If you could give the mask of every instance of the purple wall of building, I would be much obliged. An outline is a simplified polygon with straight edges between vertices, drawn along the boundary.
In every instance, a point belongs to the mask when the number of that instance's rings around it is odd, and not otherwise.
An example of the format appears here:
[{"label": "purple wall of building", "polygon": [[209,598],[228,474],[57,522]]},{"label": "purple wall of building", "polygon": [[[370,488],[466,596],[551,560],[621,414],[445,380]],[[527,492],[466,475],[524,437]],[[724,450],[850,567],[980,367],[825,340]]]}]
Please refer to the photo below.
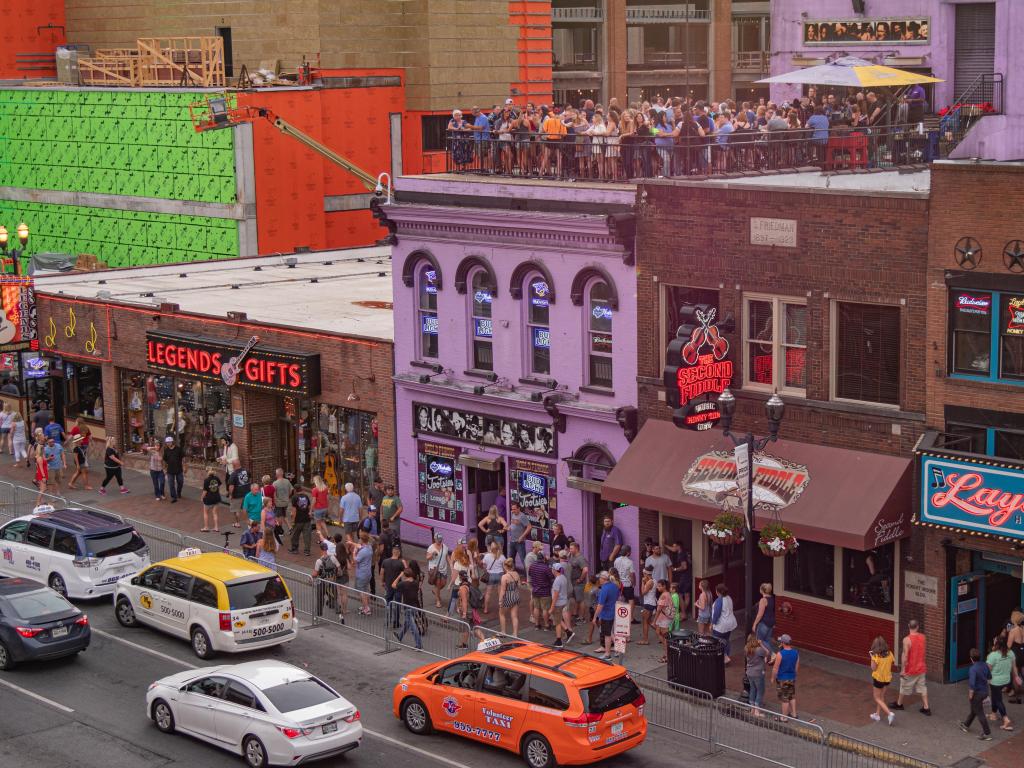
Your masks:
[{"label": "purple wall of building", "polygon": [[[897,58],[887,61],[892,66],[929,71],[946,82],[935,84],[931,108],[935,111],[954,102],[956,4],[975,3],[979,0],[901,0],[897,2],[867,0],[865,16],[854,15],[850,0],[771,0],[771,75],[778,75],[808,65],[794,62],[794,56],[817,60],[842,52],[872,60],[889,53]],[[1023,108],[1024,86],[1020,74],[1024,69],[1024,52],[1019,43],[1024,31],[1024,3],[1014,0],[994,0],[996,11],[994,72],[1003,73],[1005,84],[1003,99],[1005,117],[987,117],[974,128],[956,156],[961,157],[979,156],[998,161],[1024,158],[1024,130],[1020,125]],[[838,43],[830,45],[807,44],[804,39],[804,22],[882,19],[929,18],[931,34],[928,43]],[[800,86],[772,85],[771,94],[774,101],[789,100],[800,95]],[[912,60],[920,57],[923,61],[919,63]]]},{"label": "purple wall of building", "polygon": [[[587,555],[593,557],[593,531],[604,511],[594,493],[570,487],[570,459],[589,443],[599,447],[614,461],[629,445],[616,418],[617,408],[636,405],[636,282],[632,259],[632,235],[623,235],[606,211],[630,209],[636,197],[633,188],[594,188],[500,183],[434,176],[402,178],[397,185],[403,193],[399,203],[383,208],[396,229],[397,243],[393,250],[398,481],[408,520],[428,525],[443,533],[449,546],[475,528],[468,468],[456,469],[462,476],[467,509],[460,524],[420,516],[422,441],[470,452],[471,460],[501,459],[501,481],[511,490],[514,485],[511,471],[534,469],[554,480],[554,514],[568,535],[580,540]],[[526,297],[514,299],[509,286],[517,267],[527,261],[539,262],[549,272],[554,298],[549,307],[551,366],[549,377],[559,382],[557,411],[565,418],[565,431],[558,434],[551,411],[529,397],[545,387],[520,381],[532,377],[527,368]],[[546,455],[418,432],[413,404],[480,415],[485,418],[541,425],[555,435],[555,449]],[[619,305],[612,315],[613,377],[611,392],[587,391],[587,301],[578,306],[571,297],[574,280],[589,267],[603,271],[615,286]],[[473,386],[488,385],[488,380],[466,373],[472,366],[471,284],[463,294],[455,286],[460,263],[473,256],[487,260],[496,275],[497,290],[491,303],[493,334],[493,370],[500,380],[483,394],[474,394]],[[428,252],[440,269],[440,288],[437,292],[438,358],[419,357],[416,285],[408,286],[402,272]],[[637,512],[627,506],[615,511],[616,521],[634,547],[637,542]],[[429,529],[405,523],[402,538],[420,543],[429,541]],[[439,364],[447,372],[421,384],[419,377],[431,371],[413,364],[417,360]],[[493,200],[515,199],[541,210],[511,210]],[[442,204],[459,194],[458,205]],[[486,510],[488,494],[481,494],[481,506]],[[597,467],[581,474],[600,476]]]}]

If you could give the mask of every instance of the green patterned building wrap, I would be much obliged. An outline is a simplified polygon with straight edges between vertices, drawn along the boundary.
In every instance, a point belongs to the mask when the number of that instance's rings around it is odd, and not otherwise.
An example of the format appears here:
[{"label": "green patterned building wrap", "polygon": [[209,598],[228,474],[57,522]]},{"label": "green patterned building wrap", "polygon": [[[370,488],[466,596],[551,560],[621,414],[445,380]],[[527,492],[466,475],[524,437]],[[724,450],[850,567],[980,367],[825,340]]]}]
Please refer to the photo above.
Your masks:
[{"label": "green patterned building wrap", "polygon": [[[173,90],[140,91],[81,89],[12,88],[0,91],[0,188],[84,193],[231,205],[237,203],[234,138],[232,130],[194,132],[188,106],[212,94]],[[24,220],[32,230],[29,252],[91,253],[111,267],[119,267],[239,256],[238,223],[235,219],[167,213],[146,213],[133,210],[130,201],[116,207],[86,207],[45,202],[25,202],[0,193],[0,222],[9,228]]]}]

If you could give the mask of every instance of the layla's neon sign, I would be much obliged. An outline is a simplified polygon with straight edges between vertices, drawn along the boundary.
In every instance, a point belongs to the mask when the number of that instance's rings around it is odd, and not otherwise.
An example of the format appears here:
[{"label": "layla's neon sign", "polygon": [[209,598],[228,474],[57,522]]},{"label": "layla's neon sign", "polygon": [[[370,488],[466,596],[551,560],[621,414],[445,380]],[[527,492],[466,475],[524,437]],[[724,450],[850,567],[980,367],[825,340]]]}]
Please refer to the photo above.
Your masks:
[{"label": "layla's neon sign", "polygon": [[921,520],[990,534],[1024,539],[1024,472],[988,465],[927,457],[922,460],[922,503]]}]

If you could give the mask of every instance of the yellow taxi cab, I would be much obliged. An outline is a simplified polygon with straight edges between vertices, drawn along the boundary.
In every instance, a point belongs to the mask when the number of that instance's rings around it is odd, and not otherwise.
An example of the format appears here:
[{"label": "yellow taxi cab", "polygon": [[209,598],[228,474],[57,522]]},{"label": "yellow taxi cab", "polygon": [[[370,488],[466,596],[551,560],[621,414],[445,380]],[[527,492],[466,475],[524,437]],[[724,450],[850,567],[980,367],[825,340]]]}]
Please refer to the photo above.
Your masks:
[{"label": "yellow taxi cab", "polygon": [[115,615],[121,625],[128,627],[144,624],[189,641],[197,656],[206,660],[219,651],[232,653],[266,648],[293,640],[297,636],[298,625],[293,602],[286,585],[277,573],[255,562],[224,553],[203,553],[197,549],[185,549],[178,556],[154,564],[132,577],[118,581],[114,595]]},{"label": "yellow taxi cab", "polygon": [[413,734],[424,734],[436,729],[519,753],[530,768],[552,768],[557,765],[582,765],[604,760],[640,745],[646,737],[645,698],[624,667],[570,650],[521,641],[502,641],[495,638],[482,642],[475,651],[453,660],[436,662],[419,668],[402,677],[393,692],[393,712]]}]

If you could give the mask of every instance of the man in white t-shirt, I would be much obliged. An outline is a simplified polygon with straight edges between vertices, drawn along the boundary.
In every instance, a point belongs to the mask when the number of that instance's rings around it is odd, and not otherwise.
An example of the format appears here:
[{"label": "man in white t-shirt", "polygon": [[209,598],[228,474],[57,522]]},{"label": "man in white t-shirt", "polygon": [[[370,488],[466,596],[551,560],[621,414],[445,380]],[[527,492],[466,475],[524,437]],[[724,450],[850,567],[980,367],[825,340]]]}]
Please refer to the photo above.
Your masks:
[{"label": "man in white t-shirt", "polygon": [[668,555],[664,553],[660,544],[655,544],[652,549],[652,554],[648,556],[645,562],[645,566],[651,566],[655,583],[661,580],[667,581],[671,583],[670,576],[672,565],[671,559]]},{"label": "man in white t-shirt", "polygon": [[628,545],[623,545],[618,556],[613,563],[613,567],[617,571],[622,587],[622,599],[629,603],[630,615],[632,619],[635,602],[635,567],[631,557],[631,547]]}]

